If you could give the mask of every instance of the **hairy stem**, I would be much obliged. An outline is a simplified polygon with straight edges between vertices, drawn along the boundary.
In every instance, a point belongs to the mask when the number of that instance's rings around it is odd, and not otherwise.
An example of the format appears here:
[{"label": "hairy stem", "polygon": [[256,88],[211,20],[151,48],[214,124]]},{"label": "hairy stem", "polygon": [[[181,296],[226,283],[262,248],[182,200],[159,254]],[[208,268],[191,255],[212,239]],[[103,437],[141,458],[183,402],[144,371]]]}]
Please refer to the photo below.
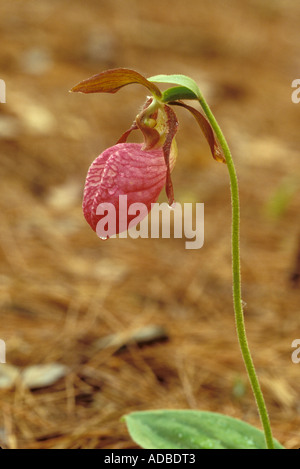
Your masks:
[{"label": "hairy stem", "polygon": [[240,210],[239,191],[237,175],[231,153],[225,138],[216,120],[204,98],[202,96],[198,99],[216,134],[224,153],[226,160],[230,178],[232,209],[232,260],[233,282],[233,297],[235,317],[238,338],[241,351],[248,375],[256,401],[259,413],[264,431],[266,443],[268,449],[274,449],[274,445],[270,423],[267,410],[264,399],[256,373],[249,347],[246,334],[244,316],[242,304],[241,289],[240,258]]}]

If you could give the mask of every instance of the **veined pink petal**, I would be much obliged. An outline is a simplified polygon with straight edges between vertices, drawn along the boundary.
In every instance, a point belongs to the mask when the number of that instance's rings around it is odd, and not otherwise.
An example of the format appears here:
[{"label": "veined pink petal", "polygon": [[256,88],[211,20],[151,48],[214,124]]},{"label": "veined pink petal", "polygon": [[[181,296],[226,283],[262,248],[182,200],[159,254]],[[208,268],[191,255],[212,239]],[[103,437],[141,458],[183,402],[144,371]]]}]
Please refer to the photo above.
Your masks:
[{"label": "veined pink petal", "polygon": [[96,159],[89,168],[84,190],[83,203],[83,209],[84,215],[87,221],[93,229],[92,220],[92,208],[94,200],[99,190],[101,182],[102,175],[105,167],[106,162],[110,155],[110,148],[100,154]]},{"label": "veined pink petal", "polygon": [[[149,212],[151,208],[151,204],[157,201],[158,197],[166,182],[166,177],[167,169],[162,148],[156,149],[152,149],[148,151],[142,150],[142,144],[132,143],[121,143],[109,148],[96,158],[92,164],[88,172],[84,193],[83,206],[84,216],[94,231],[96,231],[97,224],[101,217],[96,212],[99,205],[108,202],[115,206],[117,217],[117,227],[116,234],[119,233],[119,225],[118,221],[119,207],[119,195],[127,195],[127,202],[128,206],[135,202],[143,203]],[[130,222],[135,216],[128,216],[127,229]]]}]

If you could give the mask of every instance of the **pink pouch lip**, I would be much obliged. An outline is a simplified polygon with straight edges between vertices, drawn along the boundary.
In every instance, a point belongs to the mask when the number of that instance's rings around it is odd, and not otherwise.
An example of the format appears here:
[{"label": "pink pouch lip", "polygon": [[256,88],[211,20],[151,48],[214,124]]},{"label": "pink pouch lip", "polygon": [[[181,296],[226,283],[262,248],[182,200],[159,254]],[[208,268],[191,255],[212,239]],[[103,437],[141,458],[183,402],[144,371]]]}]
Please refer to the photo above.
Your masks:
[{"label": "pink pouch lip", "polygon": [[[84,192],[83,203],[83,210],[85,218],[95,232],[100,218],[96,213],[99,204],[109,202],[113,204],[116,210],[117,219],[116,228],[116,234],[120,233],[118,220],[119,208],[119,195],[127,195],[127,211],[129,205],[136,202],[144,203],[149,213],[152,203],[156,202],[162,189],[166,183],[167,168],[162,148],[152,149],[148,151],[142,150],[142,144],[136,143],[119,143],[107,149],[97,157],[88,170]],[[128,216],[127,229],[130,222],[134,217]]]}]

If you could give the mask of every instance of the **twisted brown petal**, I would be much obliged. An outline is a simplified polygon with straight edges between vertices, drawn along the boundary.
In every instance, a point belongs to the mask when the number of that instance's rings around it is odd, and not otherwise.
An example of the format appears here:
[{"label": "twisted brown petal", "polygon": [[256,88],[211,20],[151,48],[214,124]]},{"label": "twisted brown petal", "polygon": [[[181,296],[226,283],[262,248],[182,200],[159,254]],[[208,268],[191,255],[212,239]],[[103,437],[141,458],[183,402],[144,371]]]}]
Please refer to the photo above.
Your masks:
[{"label": "twisted brown petal", "polygon": [[190,111],[195,118],[203,133],[210,147],[212,155],[215,160],[219,162],[226,163],[226,160],[222,149],[209,122],[206,118],[201,112],[190,106],[180,101],[175,101],[168,104],[181,106],[185,108]]}]

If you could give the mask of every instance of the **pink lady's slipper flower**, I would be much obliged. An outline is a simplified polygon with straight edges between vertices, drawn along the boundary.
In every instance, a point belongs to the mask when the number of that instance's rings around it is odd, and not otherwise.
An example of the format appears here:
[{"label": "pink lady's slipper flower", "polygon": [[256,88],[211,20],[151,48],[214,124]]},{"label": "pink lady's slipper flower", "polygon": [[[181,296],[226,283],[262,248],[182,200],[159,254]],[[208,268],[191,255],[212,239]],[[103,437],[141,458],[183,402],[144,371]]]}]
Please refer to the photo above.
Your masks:
[{"label": "pink lady's slipper flower", "polygon": [[[177,131],[178,123],[175,113],[164,101],[160,90],[151,82],[136,72],[126,69],[107,70],[76,85],[72,90],[87,93],[105,92],[114,93],[124,86],[131,83],[140,83],[150,90],[153,96],[148,98],[142,110],[137,116],[131,128],[125,132],[116,144],[102,152],[91,165],[88,171],[84,190],[83,205],[84,216],[91,227],[97,233],[100,238],[104,239],[127,230],[140,222],[151,211],[151,204],[156,202],[161,191],[165,186],[169,205],[174,203],[173,189],[171,179],[171,173],[175,164],[177,149],[174,137]],[[188,109],[195,117],[210,145],[214,157],[223,162],[223,157],[212,130],[205,117],[193,108],[173,99],[176,94],[170,88],[172,98],[168,102],[182,106]],[[127,138],[133,130],[140,130],[144,138],[144,143],[126,143]],[[131,209],[139,204],[137,210]]]},{"label": "pink lady's slipper flower", "polygon": [[[151,204],[156,202],[163,187],[167,185],[167,192],[170,204],[174,202],[170,174],[175,162],[176,148],[174,138],[177,128],[177,120],[173,111],[166,105],[161,109],[152,108],[153,101],[150,97],[146,103],[144,109],[137,117],[132,127],[124,134],[116,145],[107,149],[97,157],[89,169],[84,190],[83,205],[84,216],[94,231],[103,239],[127,230],[138,224],[142,219],[130,210],[133,204],[139,204],[143,207],[142,220],[151,211]],[[142,131],[144,138],[144,144],[134,143],[126,143],[126,139],[131,131],[138,128]]]}]

